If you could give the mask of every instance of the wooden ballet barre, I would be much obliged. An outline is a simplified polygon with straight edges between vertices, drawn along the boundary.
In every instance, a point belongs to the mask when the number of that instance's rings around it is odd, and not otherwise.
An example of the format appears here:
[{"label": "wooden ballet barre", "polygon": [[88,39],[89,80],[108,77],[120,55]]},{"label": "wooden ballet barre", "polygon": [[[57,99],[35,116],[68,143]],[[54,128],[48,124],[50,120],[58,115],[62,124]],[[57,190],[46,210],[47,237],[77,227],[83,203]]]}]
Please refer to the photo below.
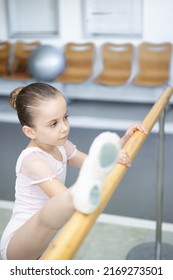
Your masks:
[{"label": "wooden ballet barre", "polygon": [[[107,177],[104,184],[100,203],[97,209],[93,213],[89,215],[83,214],[79,212],[75,212],[74,214],[66,224],[60,232],[47,250],[43,255],[41,259],[44,260],[68,260],[72,259],[78,249],[94,223],[99,215],[103,210],[107,204],[113,193],[117,187],[128,168],[120,164],[116,164],[112,171]],[[148,131],[147,135],[142,132],[138,131],[135,132],[123,149],[127,152],[132,162],[135,157],[143,143],[146,139],[148,135],[159,118],[162,112],[168,103],[173,91],[173,87],[168,87],[159,98],[153,106],[145,118],[142,122]]]}]

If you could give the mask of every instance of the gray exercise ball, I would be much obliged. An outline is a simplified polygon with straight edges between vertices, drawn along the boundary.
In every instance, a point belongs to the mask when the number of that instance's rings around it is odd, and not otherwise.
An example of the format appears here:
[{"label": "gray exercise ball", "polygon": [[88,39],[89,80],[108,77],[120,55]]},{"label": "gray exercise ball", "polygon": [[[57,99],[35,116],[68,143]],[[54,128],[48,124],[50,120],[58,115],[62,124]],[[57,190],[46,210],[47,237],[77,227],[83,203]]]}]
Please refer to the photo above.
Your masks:
[{"label": "gray exercise ball", "polygon": [[64,71],[65,66],[65,62],[63,54],[59,51],[56,47],[48,45],[41,45],[33,51],[29,58],[28,65],[28,71],[30,72],[31,76],[37,80],[46,81],[51,81],[55,79],[58,75]]}]

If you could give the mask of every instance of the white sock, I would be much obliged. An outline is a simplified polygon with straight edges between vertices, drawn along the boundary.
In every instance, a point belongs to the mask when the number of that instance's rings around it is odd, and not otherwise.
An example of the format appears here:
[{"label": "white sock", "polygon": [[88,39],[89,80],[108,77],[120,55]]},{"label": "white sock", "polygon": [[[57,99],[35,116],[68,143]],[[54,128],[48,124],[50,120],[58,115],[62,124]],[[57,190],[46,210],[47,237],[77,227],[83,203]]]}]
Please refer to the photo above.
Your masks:
[{"label": "white sock", "polygon": [[115,133],[108,132],[104,132],[95,138],[90,148],[89,153],[82,166],[76,183],[72,187],[72,192],[75,209],[79,211],[87,214],[92,213],[96,209],[98,205],[100,200],[101,192],[105,179],[114,166],[118,158],[120,150],[120,137]]}]

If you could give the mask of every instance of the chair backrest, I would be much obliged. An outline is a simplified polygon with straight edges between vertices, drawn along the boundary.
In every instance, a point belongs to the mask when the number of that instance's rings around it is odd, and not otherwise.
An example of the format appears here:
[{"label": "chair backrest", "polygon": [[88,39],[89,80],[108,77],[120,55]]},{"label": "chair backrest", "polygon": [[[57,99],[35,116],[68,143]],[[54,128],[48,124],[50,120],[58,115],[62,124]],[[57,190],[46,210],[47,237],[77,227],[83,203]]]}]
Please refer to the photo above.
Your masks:
[{"label": "chair backrest", "polygon": [[14,44],[13,51],[13,55],[14,59],[12,67],[12,73],[27,73],[28,71],[28,61],[29,57],[34,49],[41,45],[39,41],[28,42],[16,41]]},{"label": "chair backrest", "polygon": [[0,40],[0,75],[4,75],[8,74],[9,61],[10,51],[10,43],[7,41],[5,41],[1,42]]},{"label": "chair backrest", "polygon": [[90,43],[84,43],[80,44],[76,43],[67,43],[64,50],[65,54],[66,64],[67,69],[76,70],[79,72],[83,69],[83,70],[88,71],[92,71],[93,58],[94,52],[94,44]]},{"label": "chair backrest", "polygon": [[117,71],[122,73],[123,71],[128,72],[129,72],[129,76],[130,75],[132,59],[133,57],[133,45],[129,43],[125,44],[119,44],[109,43],[105,43],[104,45],[103,43],[102,50],[103,62],[105,71],[109,71],[109,72],[113,71],[115,74]]},{"label": "chair backrest", "polygon": [[140,77],[144,79],[145,79],[144,84],[146,81],[147,84],[147,79],[154,83],[155,81],[156,85],[158,79],[158,83],[165,82],[169,79],[169,72],[171,60],[172,48],[172,44],[170,43],[163,43],[159,44],[153,43],[143,43],[139,46],[139,50],[138,67],[139,68],[138,75],[140,79]]}]

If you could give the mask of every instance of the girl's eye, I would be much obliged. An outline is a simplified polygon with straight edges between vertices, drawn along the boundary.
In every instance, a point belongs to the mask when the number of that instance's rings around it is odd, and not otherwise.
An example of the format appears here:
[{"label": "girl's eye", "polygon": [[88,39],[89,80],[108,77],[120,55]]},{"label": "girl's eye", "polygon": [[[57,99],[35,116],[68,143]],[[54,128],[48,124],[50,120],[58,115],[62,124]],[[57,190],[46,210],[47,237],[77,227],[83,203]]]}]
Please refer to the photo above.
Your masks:
[{"label": "girl's eye", "polygon": [[64,118],[67,119],[68,119],[69,115],[67,113],[67,116],[66,114]]},{"label": "girl's eye", "polygon": [[51,124],[51,127],[55,127],[57,124],[57,122],[55,122]]}]

